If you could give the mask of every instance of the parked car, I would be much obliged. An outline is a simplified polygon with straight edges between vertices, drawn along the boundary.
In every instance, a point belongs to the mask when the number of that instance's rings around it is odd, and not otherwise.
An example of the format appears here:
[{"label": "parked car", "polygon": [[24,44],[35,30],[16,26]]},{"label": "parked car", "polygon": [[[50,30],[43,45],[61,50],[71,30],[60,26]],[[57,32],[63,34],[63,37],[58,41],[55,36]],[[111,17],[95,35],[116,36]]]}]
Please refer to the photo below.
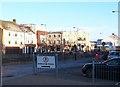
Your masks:
[{"label": "parked car", "polygon": [[115,58],[120,58],[120,51],[113,51],[109,53],[108,58],[108,59]]},{"label": "parked car", "polygon": [[[114,59],[107,60],[103,62],[95,62],[94,67],[94,77],[97,78],[107,79],[111,80],[115,80],[120,81],[120,58],[112,58]],[[82,70],[83,75],[90,78],[92,77],[92,68],[93,70],[92,65],[94,64],[90,63],[88,63],[84,65],[81,70]]]}]

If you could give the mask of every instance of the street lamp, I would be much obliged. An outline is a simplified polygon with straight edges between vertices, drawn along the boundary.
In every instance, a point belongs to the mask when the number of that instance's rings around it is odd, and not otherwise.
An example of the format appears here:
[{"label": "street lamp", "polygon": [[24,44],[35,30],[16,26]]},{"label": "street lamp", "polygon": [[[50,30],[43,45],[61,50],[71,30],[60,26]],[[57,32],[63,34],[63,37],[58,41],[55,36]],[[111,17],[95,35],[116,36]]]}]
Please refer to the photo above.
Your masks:
[{"label": "street lamp", "polygon": [[46,27],[46,24],[41,24],[41,25]]},{"label": "street lamp", "polygon": [[113,10],[112,12],[115,13],[116,12],[120,12],[118,11]]},{"label": "street lamp", "polygon": [[41,26],[45,26],[45,41],[47,45],[47,39],[46,28],[46,24],[41,24]]},{"label": "street lamp", "polygon": [[[79,28],[74,27],[72,27],[77,29],[76,33],[77,31],[77,39],[76,37],[77,46],[74,42],[74,57],[76,61],[77,59],[77,51],[78,39],[78,32]],[[75,36],[75,33],[74,34]]]},{"label": "street lamp", "polygon": [[[46,24],[41,24],[41,26],[45,26],[45,47],[47,46],[47,34],[46,31],[47,33],[46,28]],[[47,52],[47,48],[44,48],[46,49],[45,52],[46,50]]]},{"label": "street lamp", "polygon": [[120,3],[118,3],[118,10],[114,11],[116,10],[111,11],[114,13],[117,12],[118,14],[118,46],[120,46],[120,23],[119,25],[120,19],[120,10],[119,9]]},{"label": "street lamp", "polygon": [[76,38],[77,36],[76,40],[78,45],[78,32],[79,28],[75,27],[72,27],[78,29],[76,30],[77,34]]}]

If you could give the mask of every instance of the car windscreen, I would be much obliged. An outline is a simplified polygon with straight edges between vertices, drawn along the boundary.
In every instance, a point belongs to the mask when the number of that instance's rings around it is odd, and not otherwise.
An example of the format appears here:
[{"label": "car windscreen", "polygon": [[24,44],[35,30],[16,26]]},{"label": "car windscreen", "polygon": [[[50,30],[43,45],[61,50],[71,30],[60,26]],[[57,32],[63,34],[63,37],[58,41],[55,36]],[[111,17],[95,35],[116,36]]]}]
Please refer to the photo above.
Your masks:
[{"label": "car windscreen", "polygon": [[110,53],[110,55],[115,55],[120,56],[120,52],[114,52]]}]

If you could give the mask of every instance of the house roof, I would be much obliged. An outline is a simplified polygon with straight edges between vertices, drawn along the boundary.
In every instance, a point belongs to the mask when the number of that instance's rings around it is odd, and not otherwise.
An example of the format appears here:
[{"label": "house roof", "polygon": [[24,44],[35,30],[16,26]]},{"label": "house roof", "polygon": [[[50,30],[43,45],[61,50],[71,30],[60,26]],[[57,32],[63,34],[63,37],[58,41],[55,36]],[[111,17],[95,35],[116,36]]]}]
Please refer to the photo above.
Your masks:
[{"label": "house roof", "polygon": [[11,21],[6,21],[0,20],[0,27],[1,25],[3,29],[9,30],[13,31],[22,32],[22,31],[18,25]]},{"label": "house roof", "polygon": [[103,39],[103,41],[107,42],[106,41],[108,42],[113,41],[115,41],[120,40],[120,36],[119,38],[116,34],[113,33],[113,34]]},{"label": "house roof", "polygon": [[24,32],[28,32],[26,33],[30,32],[35,33],[31,28],[30,26],[26,26],[21,24],[20,26],[19,24],[20,29]]},{"label": "house roof", "polygon": [[61,34],[62,32],[63,31],[60,31],[56,32],[48,32],[48,34]]},{"label": "house roof", "polygon": [[120,37],[119,37],[115,34],[114,33],[110,36],[109,36],[111,39],[116,40],[120,39]]},{"label": "house roof", "polygon": [[0,20],[0,28],[2,28],[8,30],[20,32],[28,32],[26,33],[30,32],[35,33],[29,26],[25,26],[19,25],[15,23],[12,21],[8,21]]}]

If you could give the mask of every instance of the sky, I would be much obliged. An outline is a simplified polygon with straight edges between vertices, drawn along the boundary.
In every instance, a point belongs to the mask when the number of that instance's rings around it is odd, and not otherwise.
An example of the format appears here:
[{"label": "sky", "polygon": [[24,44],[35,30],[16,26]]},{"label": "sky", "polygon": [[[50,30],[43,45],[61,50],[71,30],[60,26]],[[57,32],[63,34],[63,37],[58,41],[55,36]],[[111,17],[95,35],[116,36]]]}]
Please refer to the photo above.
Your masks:
[{"label": "sky", "polygon": [[[81,29],[89,33],[90,37],[90,40],[95,40],[109,36],[113,33],[118,34],[118,12],[114,13],[111,12],[114,10],[118,11],[118,2],[1,2],[0,5],[0,12],[1,10],[0,19],[3,20],[7,20],[11,21],[14,19],[16,19],[18,24],[36,24],[36,26],[40,26],[42,24],[46,24],[46,27],[47,31],[74,31],[78,29]],[[72,28],[75,27],[77,28]]]}]

